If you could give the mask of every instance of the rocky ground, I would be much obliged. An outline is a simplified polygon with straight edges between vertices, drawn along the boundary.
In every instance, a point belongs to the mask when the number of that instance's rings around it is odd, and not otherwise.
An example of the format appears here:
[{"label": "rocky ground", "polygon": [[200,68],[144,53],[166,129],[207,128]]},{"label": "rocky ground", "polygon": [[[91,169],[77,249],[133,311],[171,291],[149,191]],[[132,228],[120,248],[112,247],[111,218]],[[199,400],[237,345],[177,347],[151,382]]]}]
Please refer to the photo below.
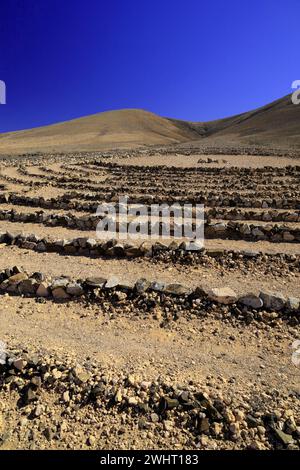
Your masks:
[{"label": "rocky ground", "polygon": [[[296,157],[268,155],[200,155],[189,150],[177,155],[158,149],[121,153],[62,155],[27,156],[2,159],[0,177],[0,363],[0,444],[2,449],[274,449],[300,449],[300,371],[299,367],[300,313],[300,224],[299,161]],[[205,204],[205,246],[200,250],[192,252],[187,238],[148,241],[140,240],[98,239],[95,235],[95,212],[99,203],[117,201],[120,196],[128,196],[131,202],[148,206],[153,202],[196,202]]]}]

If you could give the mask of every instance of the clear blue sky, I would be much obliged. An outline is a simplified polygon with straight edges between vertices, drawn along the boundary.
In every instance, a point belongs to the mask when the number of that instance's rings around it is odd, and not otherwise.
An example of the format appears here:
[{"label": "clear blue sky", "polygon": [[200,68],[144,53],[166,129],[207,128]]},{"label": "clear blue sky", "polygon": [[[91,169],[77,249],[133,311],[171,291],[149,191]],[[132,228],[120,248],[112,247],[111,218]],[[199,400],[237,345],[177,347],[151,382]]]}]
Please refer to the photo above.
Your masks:
[{"label": "clear blue sky", "polygon": [[125,108],[143,108],[165,116],[194,120],[209,120],[242,112],[267,103],[290,92],[291,81],[300,79],[299,57],[300,53],[300,0],[292,0],[131,0],[2,0],[0,15],[0,79],[5,81],[7,86],[7,105],[0,105],[0,132],[37,126],[112,109]]}]

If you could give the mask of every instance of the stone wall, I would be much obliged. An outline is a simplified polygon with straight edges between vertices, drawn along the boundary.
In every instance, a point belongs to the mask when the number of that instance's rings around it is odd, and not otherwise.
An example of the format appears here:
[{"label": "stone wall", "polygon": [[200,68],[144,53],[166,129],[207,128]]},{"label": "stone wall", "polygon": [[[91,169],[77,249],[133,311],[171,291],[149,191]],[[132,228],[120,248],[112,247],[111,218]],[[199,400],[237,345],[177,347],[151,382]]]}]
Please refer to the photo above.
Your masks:
[{"label": "stone wall", "polygon": [[217,304],[229,306],[240,306],[240,315],[245,315],[249,310],[257,311],[261,309],[272,312],[271,318],[277,318],[279,312],[294,316],[296,321],[300,321],[300,299],[291,297],[287,298],[280,293],[267,291],[256,294],[248,293],[238,296],[230,287],[216,288],[205,290],[200,286],[192,289],[180,284],[168,284],[158,281],[149,281],[141,278],[134,283],[124,283],[115,277],[109,279],[94,277],[78,280],[73,280],[67,277],[48,278],[39,272],[28,274],[21,267],[15,266],[0,271],[0,292],[4,294],[30,296],[41,298],[49,298],[61,301],[79,298],[84,296],[93,301],[99,301],[102,294],[115,295],[109,299],[114,302],[131,301],[138,296],[142,298],[149,293],[153,292],[170,299],[169,304],[173,309],[172,303],[177,301],[171,299],[178,299],[179,303],[186,302],[186,308],[207,308],[212,304]]}]

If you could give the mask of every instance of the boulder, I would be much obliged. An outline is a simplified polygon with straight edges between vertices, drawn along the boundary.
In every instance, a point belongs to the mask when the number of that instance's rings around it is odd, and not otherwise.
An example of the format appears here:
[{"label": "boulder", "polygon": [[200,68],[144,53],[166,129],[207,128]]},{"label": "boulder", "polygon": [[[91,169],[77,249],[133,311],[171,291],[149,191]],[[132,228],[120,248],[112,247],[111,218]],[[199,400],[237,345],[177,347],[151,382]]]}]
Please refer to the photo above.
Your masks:
[{"label": "boulder", "polygon": [[109,278],[106,282],[104,287],[106,288],[104,289],[111,289],[117,287],[119,284],[119,279],[115,276],[113,276]]},{"label": "boulder", "polygon": [[300,300],[299,298],[290,297],[287,299],[286,308],[291,312],[300,311]]},{"label": "boulder", "polygon": [[249,236],[251,234],[251,230],[248,224],[245,224],[241,225],[239,230],[241,234],[246,235],[244,236]]},{"label": "boulder", "polygon": [[295,238],[293,234],[292,234],[288,231],[284,231],[282,235],[283,241],[287,242],[291,242],[295,240]]},{"label": "boulder", "polygon": [[148,288],[149,288],[151,283],[147,280],[144,278],[140,278],[142,279],[138,279],[135,284],[135,289],[138,293],[142,293],[146,292]]},{"label": "boulder", "polygon": [[105,278],[99,277],[89,277],[91,278],[87,278],[85,282],[86,285],[91,288],[102,288],[107,281]]},{"label": "boulder", "polygon": [[47,250],[47,248],[44,242],[39,242],[36,246],[36,251],[41,252],[46,252]]},{"label": "boulder", "polygon": [[69,284],[70,280],[67,278],[58,278],[53,281],[51,285],[52,290],[58,288],[62,287],[63,288],[67,286]]},{"label": "boulder", "polygon": [[69,294],[73,296],[78,296],[82,295],[84,291],[81,285],[75,282],[68,284],[68,285],[66,289],[67,294]]},{"label": "boulder", "polygon": [[50,294],[50,290],[46,283],[42,282],[38,285],[36,292],[36,295],[39,297],[48,297]]},{"label": "boulder", "polygon": [[190,289],[180,284],[176,284],[176,283],[174,284],[168,284],[165,288],[164,292],[169,294],[178,295],[186,295],[190,293]]},{"label": "boulder", "polygon": [[185,242],[185,245],[184,250],[189,252],[190,251],[204,251],[204,243],[199,240],[197,241],[195,241]]},{"label": "boulder", "polygon": [[65,300],[70,298],[69,294],[66,291],[63,287],[58,287],[54,289],[53,288],[52,293],[53,297],[58,300]]},{"label": "boulder", "polygon": [[139,247],[135,246],[134,247],[130,247],[125,249],[124,252],[126,257],[131,257],[129,258],[137,257],[141,256],[143,254],[140,249]]},{"label": "boulder", "polygon": [[165,283],[161,282],[160,282],[155,281],[150,284],[150,289],[158,292],[163,292],[165,288]]},{"label": "boulder", "polygon": [[226,304],[224,305],[235,303],[238,299],[237,295],[231,288],[227,287],[222,287],[224,288],[214,288],[210,290],[207,294],[209,299],[213,301],[222,304]]},{"label": "boulder", "polygon": [[23,272],[21,272],[16,274],[15,274],[8,279],[9,284],[16,284],[24,280],[28,279],[28,275]]},{"label": "boulder", "polygon": [[238,302],[247,307],[258,309],[262,307],[263,305],[263,300],[258,296],[252,293],[249,293],[243,296],[238,299]]},{"label": "boulder", "polygon": [[25,279],[18,284],[18,290],[20,294],[29,295],[35,295],[37,290],[38,284],[35,279]]},{"label": "boulder", "polygon": [[258,239],[265,239],[265,234],[259,227],[255,227],[254,229],[253,227],[251,234],[252,232],[252,236]]},{"label": "boulder", "polygon": [[285,307],[286,303],[286,299],[282,294],[275,292],[265,291],[267,292],[260,292],[259,297],[262,299],[264,307],[271,310],[278,311],[282,310]]}]

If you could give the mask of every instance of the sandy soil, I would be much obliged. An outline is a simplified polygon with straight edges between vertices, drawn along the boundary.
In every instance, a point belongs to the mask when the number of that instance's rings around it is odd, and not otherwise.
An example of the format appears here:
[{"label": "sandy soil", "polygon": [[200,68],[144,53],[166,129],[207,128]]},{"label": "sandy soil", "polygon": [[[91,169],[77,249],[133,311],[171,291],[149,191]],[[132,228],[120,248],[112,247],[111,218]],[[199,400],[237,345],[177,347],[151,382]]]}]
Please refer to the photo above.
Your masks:
[{"label": "sandy soil", "polygon": [[104,259],[100,258],[94,259],[78,256],[64,256],[54,253],[38,253],[11,246],[1,247],[0,270],[18,264],[30,272],[39,271],[52,276],[68,275],[73,278],[83,278],[94,276],[109,278],[115,275],[120,281],[133,283],[138,279],[144,277],[150,280],[157,280],[168,283],[178,282],[187,286],[196,287],[200,285],[207,288],[229,286],[241,295],[250,292],[259,293],[262,289],[279,291],[296,297],[300,297],[300,273],[287,276],[282,276],[280,271],[276,270],[272,273],[266,274],[264,268],[258,267],[251,271],[246,268],[242,271],[232,269],[227,271],[219,267],[168,265],[164,263],[157,263],[141,258],[131,260],[125,259]]},{"label": "sandy soil", "polygon": [[100,306],[92,306],[87,309],[78,303],[56,305],[50,302],[38,304],[32,299],[20,300],[6,297],[0,313],[1,339],[7,342],[22,343],[30,342],[35,348],[46,347],[47,349],[74,355],[81,361],[89,357],[108,366],[112,361],[115,367],[123,368],[149,379],[155,378],[163,366],[165,375],[171,375],[182,383],[191,380],[203,380],[208,375],[216,376],[221,375],[227,380],[234,376],[237,382],[245,381],[254,383],[267,382],[281,390],[289,390],[299,385],[297,374],[291,365],[291,344],[293,337],[288,331],[288,327],[283,327],[283,334],[275,329],[274,334],[278,336],[275,345],[268,333],[268,329],[258,331],[250,325],[243,333],[230,325],[211,320],[187,320],[183,317],[169,330],[162,329],[157,321],[150,319],[134,319],[118,318],[108,321]]},{"label": "sandy soil", "polygon": [[[121,159],[116,157],[113,161],[117,162],[124,165],[156,166],[156,165],[163,166],[187,167],[212,168],[230,167],[255,168],[261,168],[265,166],[270,166],[283,167],[300,163],[300,159],[281,157],[255,156],[243,155],[201,155],[201,154],[189,156],[175,153],[173,154],[161,156],[162,155],[147,156],[149,155],[133,157],[129,159]],[[218,161],[218,163],[205,163],[208,157]],[[198,163],[199,159],[203,161],[203,163]],[[226,163],[222,162],[226,159]]]}]

